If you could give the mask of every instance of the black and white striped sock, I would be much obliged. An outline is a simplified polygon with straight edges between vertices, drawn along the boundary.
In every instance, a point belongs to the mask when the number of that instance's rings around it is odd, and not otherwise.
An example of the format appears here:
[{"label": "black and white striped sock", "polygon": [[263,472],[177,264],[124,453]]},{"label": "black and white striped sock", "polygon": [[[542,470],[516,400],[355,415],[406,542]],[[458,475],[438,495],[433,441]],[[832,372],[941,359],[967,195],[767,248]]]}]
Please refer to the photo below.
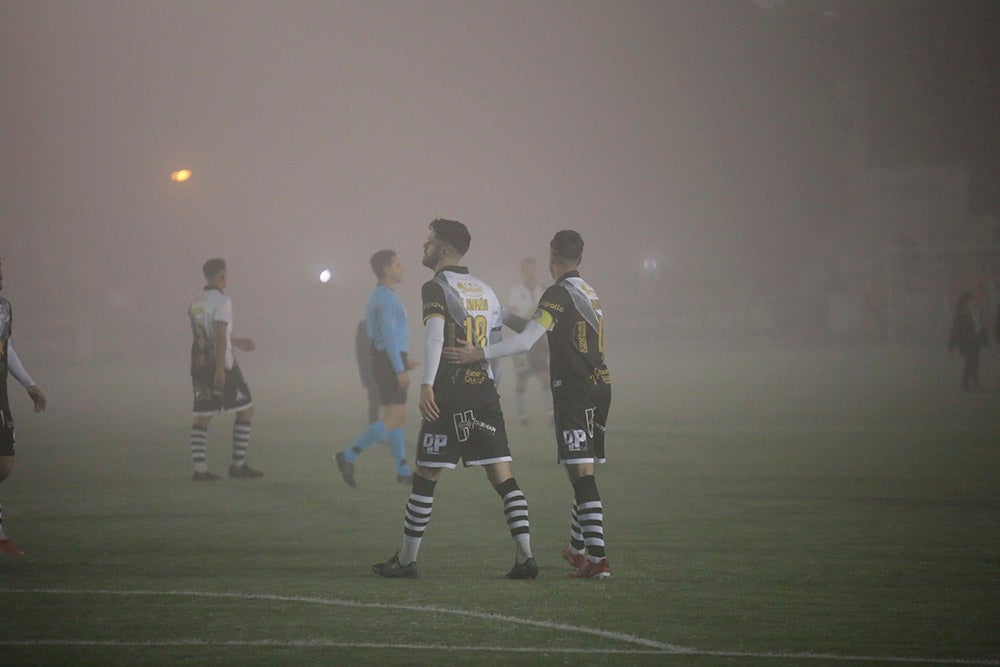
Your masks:
[{"label": "black and white striped sock", "polygon": [[574,502],[571,509],[571,523],[570,530],[571,534],[570,541],[570,548],[573,553],[578,554],[584,553],[585,549],[585,544],[581,528],[576,504]]},{"label": "black and white striped sock", "polygon": [[514,478],[510,478],[495,487],[504,504],[504,510],[508,526],[516,547],[516,562],[521,563],[532,557],[530,542],[530,525],[528,515],[528,506],[526,498]]},{"label": "black and white striped sock", "polygon": [[429,522],[433,503],[433,495],[436,482],[427,479],[415,473],[412,482],[411,492],[407,500],[403,524],[403,542],[399,557],[400,564],[404,566],[416,561],[423,535]]},{"label": "black and white striped sock", "polygon": [[594,475],[589,475],[577,479],[573,484],[575,492],[577,514],[586,548],[588,560],[592,562],[598,562],[606,556],[603,526],[603,507]]},{"label": "black and white striped sock", "polygon": [[238,419],[234,421],[232,437],[232,454],[231,465],[235,467],[243,466],[251,434],[251,422]]},{"label": "black and white striped sock", "polygon": [[207,440],[207,428],[202,426],[192,425],[189,436],[191,458],[194,471],[200,473],[208,472],[208,468],[206,460]]}]

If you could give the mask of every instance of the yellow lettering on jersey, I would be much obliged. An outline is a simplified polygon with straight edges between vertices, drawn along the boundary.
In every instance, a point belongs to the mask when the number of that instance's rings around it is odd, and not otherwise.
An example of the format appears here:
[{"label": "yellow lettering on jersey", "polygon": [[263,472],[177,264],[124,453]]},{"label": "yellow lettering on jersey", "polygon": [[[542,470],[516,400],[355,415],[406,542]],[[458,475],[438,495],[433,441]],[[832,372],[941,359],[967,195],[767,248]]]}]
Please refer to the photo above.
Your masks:
[{"label": "yellow lettering on jersey", "polygon": [[457,288],[462,292],[463,296],[475,296],[483,294],[483,287],[477,283],[471,282],[462,282],[460,281],[456,283]]},{"label": "yellow lettering on jersey", "polygon": [[488,300],[484,298],[465,298],[465,304],[466,310],[473,311],[488,311],[489,307]]},{"label": "yellow lettering on jersey", "polygon": [[587,353],[589,349],[587,338],[587,323],[582,320],[577,322],[576,333],[576,341],[577,349],[582,353]]},{"label": "yellow lettering on jersey", "polygon": [[543,301],[538,305],[542,308],[549,310],[553,312],[562,313],[565,311],[564,307],[556,303],[548,301]]}]

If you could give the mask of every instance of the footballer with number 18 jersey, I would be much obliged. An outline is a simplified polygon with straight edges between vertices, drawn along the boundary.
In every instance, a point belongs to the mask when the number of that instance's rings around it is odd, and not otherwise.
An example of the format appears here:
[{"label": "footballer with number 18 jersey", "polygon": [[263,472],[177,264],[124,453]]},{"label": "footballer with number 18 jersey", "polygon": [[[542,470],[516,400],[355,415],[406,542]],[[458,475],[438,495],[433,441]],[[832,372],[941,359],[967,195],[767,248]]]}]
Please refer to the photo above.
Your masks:
[{"label": "footballer with number 18 jersey", "polygon": [[425,368],[420,394],[420,410],[424,419],[418,437],[415,474],[404,514],[402,548],[391,560],[372,565],[374,573],[387,577],[415,577],[417,554],[431,514],[435,487],[444,469],[454,469],[461,460],[465,466],[483,466],[490,482],[501,499],[509,530],[515,544],[515,564],[506,576],[511,579],[534,579],[539,571],[531,552],[527,501],[511,472],[511,457],[493,369],[488,362],[457,363],[442,358],[443,349],[468,341],[479,349],[488,344],[491,335],[500,331],[502,310],[495,293],[488,285],[471,274],[460,262],[470,245],[471,237],[465,225],[457,221],[438,219],[430,224],[431,231],[424,247],[423,265],[434,271],[434,277],[422,287]]}]

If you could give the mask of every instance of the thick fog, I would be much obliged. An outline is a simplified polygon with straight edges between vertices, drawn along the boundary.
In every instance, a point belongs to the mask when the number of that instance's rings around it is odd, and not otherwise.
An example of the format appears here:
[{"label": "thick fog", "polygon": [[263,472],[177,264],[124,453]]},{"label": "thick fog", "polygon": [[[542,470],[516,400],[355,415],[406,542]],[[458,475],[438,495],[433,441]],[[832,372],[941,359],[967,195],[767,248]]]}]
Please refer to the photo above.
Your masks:
[{"label": "thick fog", "polygon": [[[238,333],[253,336],[271,357],[341,346],[350,360],[353,330],[374,280],[367,259],[378,248],[397,249],[408,273],[399,293],[417,322],[420,283],[430,275],[418,262],[428,223],[437,216],[462,220],[473,234],[468,264],[504,296],[523,256],[545,257],[548,239],[562,227],[580,230],[586,243],[583,272],[602,294],[608,316],[632,336],[651,332],[635,321],[691,306],[683,299],[759,299],[798,290],[810,281],[851,289],[850,262],[856,174],[873,167],[929,169],[956,208],[937,235],[964,242],[1000,201],[997,12],[991,3],[753,1],[707,2],[145,2],[110,0],[69,3],[10,0],[0,5],[0,238],[5,296],[15,302],[15,339],[45,358],[83,364],[121,358],[184,358],[189,336],[185,307],[202,284],[200,264],[213,255],[227,258]],[[186,183],[169,178],[178,169],[192,170]],[[317,280],[324,267],[334,272],[328,285]],[[891,230],[870,246],[896,238]]]}]

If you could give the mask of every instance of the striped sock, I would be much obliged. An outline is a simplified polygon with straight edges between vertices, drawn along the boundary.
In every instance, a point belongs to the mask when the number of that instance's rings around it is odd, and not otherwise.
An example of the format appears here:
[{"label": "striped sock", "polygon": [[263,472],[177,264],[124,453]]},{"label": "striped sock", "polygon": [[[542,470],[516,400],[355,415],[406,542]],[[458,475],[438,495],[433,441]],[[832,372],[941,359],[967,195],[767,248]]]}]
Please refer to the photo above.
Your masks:
[{"label": "striped sock", "polygon": [[233,440],[231,465],[235,467],[243,466],[251,434],[251,422],[235,419],[233,427],[233,432],[232,436]]},{"label": "striped sock", "polygon": [[510,478],[495,487],[504,504],[504,510],[511,535],[515,542],[516,550],[516,563],[522,563],[532,557],[530,542],[530,525],[528,515],[528,506],[526,498],[514,478]]},{"label": "striped sock", "polygon": [[578,479],[573,483],[577,504],[578,517],[586,547],[588,560],[592,562],[597,562],[606,557],[603,527],[603,507],[594,476],[588,475]]},{"label": "striped sock", "polygon": [[403,542],[399,557],[400,564],[404,566],[416,561],[423,535],[429,522],[433,503],[433,495],[436,482],[427,479],[418,475],[414,475],[410,494],[406,506],[403,525]]},{"label": "striped sock", "polygon": [[571,510],[571,524],[570,551],[575,554],[580,554],[585,552],[585,544],[582,533],[576,504],[574,503]]},{"label": "striped sock", "polygon": [[189,434],[191,458],[193,466],[195,472],[202,473],[207,472],[208,468],[206,460],[207,438],[207,428],[199,426],[193,425]]}]

